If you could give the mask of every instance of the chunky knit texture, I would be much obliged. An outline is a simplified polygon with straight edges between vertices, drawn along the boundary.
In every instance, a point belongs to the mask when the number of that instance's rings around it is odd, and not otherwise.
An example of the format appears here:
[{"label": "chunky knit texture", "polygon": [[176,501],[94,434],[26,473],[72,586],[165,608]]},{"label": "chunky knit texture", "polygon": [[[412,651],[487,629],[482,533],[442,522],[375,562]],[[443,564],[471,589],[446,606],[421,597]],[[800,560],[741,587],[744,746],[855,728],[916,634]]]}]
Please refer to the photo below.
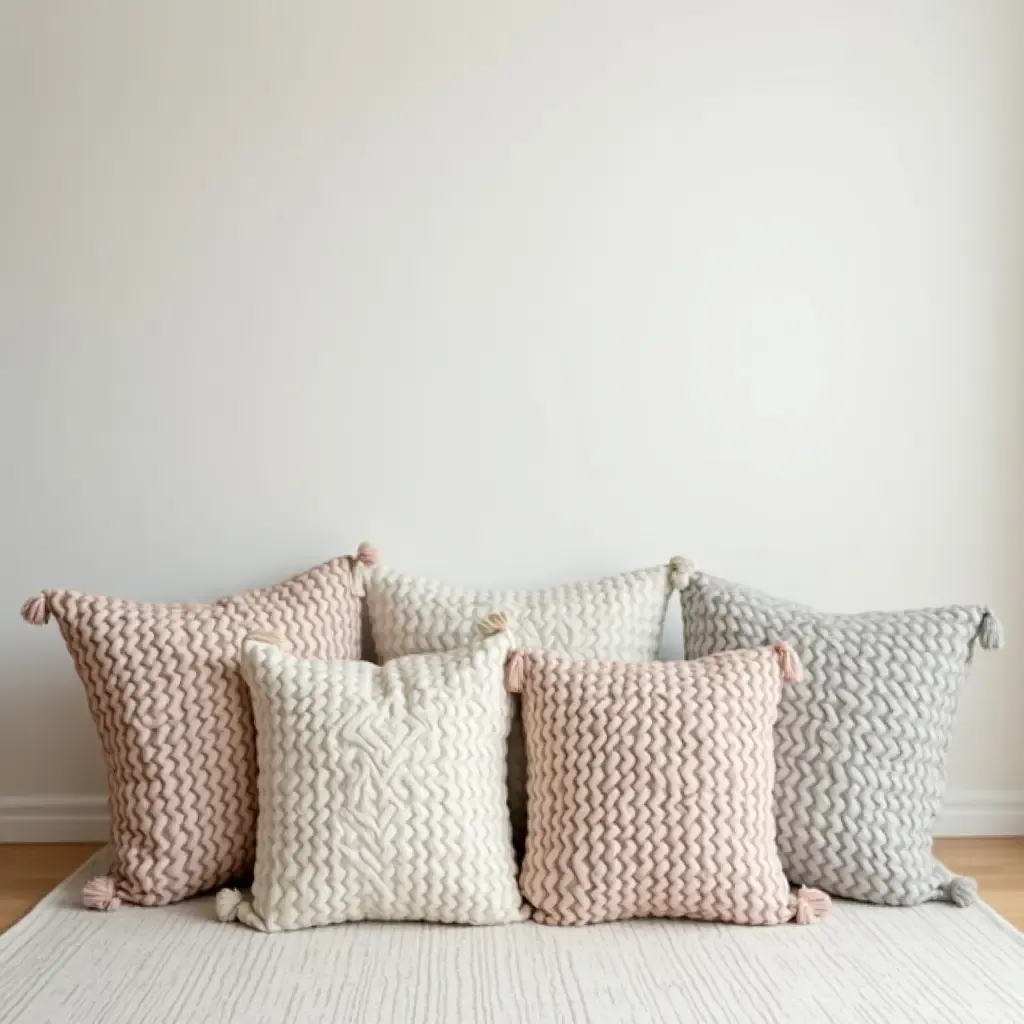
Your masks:
[{"label": "chunky knit texture", "polygon": [[792,897],[776,850],[772,800],[772,728],[783,683],[797,679],[800,666],[787,644],[692,661],[644,664],[571,660],[548,653],[514,653],[508,662],[508,687],[521,692],[528,767],[529,829],[520,885],[539,922],[554,924],[581,924],[644,916],[683,917],[751,924],[810,923],[829,911],[828,896],[809,890]]},{"label": "chunky knit texture", "polygon": [[251,690],[258,740],[260,810],[255,874],[251,904],[231,889],[218,893],[218,917],[269,932],[368,919],[494,924],[526,918],[517,886],[505,787],[505,744],[511,717],[511,702],[503,687],[504,662],[509,648],[508,632],[499,632],[452,653],[399,658],[380,668],[364,662],[302,660],[258,636],[243,643],[243,672]]},{"label": "chunky knit texture", "polygon": [[55,617],[84,687],[106,758],[114,865],[111,876],[93,880],[82,893],[86,906],[111,911],[124,902],[155,906],[177,901],[252,871],[257,813],[255,740],[248,695],[239,670],[239,646],[246,633],[257,627],[276,629],[298,651],[325,657],[360,657],[361,603],[353,594],[352,558],[335,559],[276,586],[209,604],[145,604],[53,589],[27,602],[22,614],[36,623]]},{"label": "chunky knit texture", "polygon": [[[475,620],[497,608],[508,614],[518,645],[524,649],[546,649],[577,657],[644,662],[658,655],[666,607],[675,581],[673,573],[678,567],[674,561],[670,564],[596,580],[536,590],[470,589],[410,576],[382,566],[364,567],[366,595],[374,644],[380,661],[408,654],[453,650],[465,644],[472,635]],[[525,834],[525,769],[521,725],[517,713],[509,737],[509,799],[517,841]]]},{"label": "chunky knit texture", "polygon": [[665,612],[671,591],[670,566],[660,566],[596,580],[536,590],[471,589],[414,577],[378,565],[366,573],[366,596],[375,647],[382,662],[407,654],[445,651],[464,646],[472,636],[475,621],[496,609],[507,613],[520,648],[552,650],[579,657],[647,662],[657,657]]},{"label": "chunky knit texture", "polygon": [[945,788],[945,762],[961,683],[966,677],[976,639],[984,647],[1002,646],[1002,631],[990,610],[975,606],[852,615],[825,614],[697,572],[681,592],[686,650],[691,658],[783,639],[793,644],[805,668],[805,681],[783,693],[776,730],[776,804],[779,848],[788,877],[795,883],[817,886],[835,895],[883,904],[910,905],[941,898],[962,906],[974,901],[973,885],[966,878],[949,880],[931,854],[932,831]]}]

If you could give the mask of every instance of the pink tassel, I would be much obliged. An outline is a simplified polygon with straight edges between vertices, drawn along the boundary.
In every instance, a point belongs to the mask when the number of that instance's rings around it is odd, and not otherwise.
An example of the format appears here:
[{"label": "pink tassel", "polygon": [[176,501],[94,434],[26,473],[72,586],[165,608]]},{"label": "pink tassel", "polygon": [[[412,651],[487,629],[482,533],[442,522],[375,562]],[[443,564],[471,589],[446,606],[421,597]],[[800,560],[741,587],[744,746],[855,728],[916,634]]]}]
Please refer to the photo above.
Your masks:
[{"label": "pink tassel", "polygon": [[803,671],[801,663],[795,651],[788,642],[781,642],[774,645],[775,650],[784,683],[799,683],[803,677]]},{"label": "pink tassel", "polygon": [[368,567],[372,567],[378,565],[380,560],[379,552],[370,542],[362,541],[357,548],[356,560],[361,564]]},{"label": "pink tassel", "polygon": [[279,647],[286,648],[286,641],[279,633],[271,631],[261,631],[257,630],[248,633],[244,638],[244,642],[260,643]]},{"label": "pink tassel", "polygon": [[505,673],[505,687],[508,692],[514,694],[522,693],[525,672],[524,657],[521,651],[512,651],[506,660]]},{"label": "pink tassel", "polygon": [[49,611],[46,597],[43,593],[25,601],[21,609],[21,616],[27,622],[33,625],[43,625],[49,621]]},{"label": "pink tassel", "polygon": [[800,925],[807,925],[815,923],[828,915],[831,909],[831,899],[827,894],[819,890],[801,887],[795,897],[794,921]]},{"label": "pink tassel", "polygon": [[87,881],[83,887],[82,894],[83,903],[86,908],[102,911],[116,911],[123,903],[117,893],[116,880],[110,876],[100,876]]}]

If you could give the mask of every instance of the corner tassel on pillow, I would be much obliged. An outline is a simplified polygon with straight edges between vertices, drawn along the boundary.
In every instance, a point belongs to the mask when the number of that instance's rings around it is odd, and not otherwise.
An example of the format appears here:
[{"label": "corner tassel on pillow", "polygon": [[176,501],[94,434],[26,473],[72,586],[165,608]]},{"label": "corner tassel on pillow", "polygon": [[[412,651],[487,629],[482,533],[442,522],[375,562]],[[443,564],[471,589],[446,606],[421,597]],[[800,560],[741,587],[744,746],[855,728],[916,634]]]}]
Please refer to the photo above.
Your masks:
[{"label": "corner tassel on pillow", "polygon": [[242,894],[237,889],[225,888],[218,891],[215,898],[215,905],[217,917],[221,922],[228,923],[237,920],[239,907],[243,900]]},{"label": "corner tassel on pillow", "polygon": [[83,905],[87,908],[101,911],[112,912],[120,908],[122,902],[117,893],[117,887],[116,880],[110,876],[99,876],[88,880],[83,887],[82,894]]},{"label": "corner tassel on pillow", "polygon": [[519,695],[522,691],[525,671],[523,654],[519,651],[512,651],[506,659],[505,672],[505,687],[507,692]]},{"label": "corner tassel on pillow", "polygon": [[977,889],[975,879],[963,876],[955,876],[943,886],[942,895],[947,901],[959,908],[965,908],[973,904],[977,899]]},{"label": "corner tassel on pillow", "polygon": [[669,563],[669,584],[672,589],[682,590],[688,585],[693,575],[698,572],[696,564],[691,560],[682,556],[674,556]]},{"label": "corner tassel on pillow", "polygon": [[264,932],[268,931],[265,923],[256,912],[251,904],[244,899],[241,892],[235,889],[227,888],[218,891],[215,897],[215,910],[218,920],[225,923],[229,923],[237,921],[251,928]]},{"label": "corner tassel on pillow", "polygon": [[1003,648],[1005,641],[1002,625],[994,613],[986,609],[982,617],[979,627],[977,637],[982,648],[986,650],[997,650]]},{"label": "corner tassel on pillow", "polygon": [[773,646],[777,656],[782,677],[783,683],[799,683],[803,677],[802,665],[793,647],[787,642],[783,641]]},{"label": "corner tassel on pillow", "polygon": [[800,925],[809,925],[815,923],[828,915],[831,909],[831,898],[825,893],[816,889],[801,887],[794,897],[795,903],[792,921]]},{"label": "corner tassel on pillow", "polygon": [[366,593],[366,581],[373,568],[379,564],[381,558],[376,548],[366,540],[359,544],[353,560],[353,577],[356,596],[365,597]]},{"label": "corner tassel on pillow", "polygon": [[247,643],[251,642],[271,645],[283,648],[287,647],[286,641],[280,634],[273,631],[265,631],[255,630],[248,633],[244,638],[243,642]]},{"label": "corner tassel on pillow", "polygon": [[25,601],[21,608],[21,616],[27,622],[33,625],[45,625],[49,619],[49,610],[45,594],[40,594]]},{"label": "corner tassel on pillow", "polygon": [[505,612],[493,612],[477,622],[477,630],[480,635],[485,638],[509,631],[509,619]]}]

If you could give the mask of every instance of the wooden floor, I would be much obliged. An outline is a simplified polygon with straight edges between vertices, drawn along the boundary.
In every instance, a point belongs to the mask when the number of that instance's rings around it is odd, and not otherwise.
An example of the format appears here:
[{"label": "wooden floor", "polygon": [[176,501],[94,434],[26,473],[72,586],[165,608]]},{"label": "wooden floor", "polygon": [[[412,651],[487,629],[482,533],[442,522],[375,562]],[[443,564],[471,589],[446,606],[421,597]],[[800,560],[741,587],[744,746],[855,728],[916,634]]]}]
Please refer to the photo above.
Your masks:
[{"label": "wooden floor", "polygon": [[[1014,838],[978,838],[937,840],[936,853],[952,871],[977,877],[982,897],[1020,930],[1024,931],[1024,837]],[[23,844],[19,845],[0,845],[0,932],[4,931],[30,910],[35,903],[74,870],[98,848],[98,844]]]}]

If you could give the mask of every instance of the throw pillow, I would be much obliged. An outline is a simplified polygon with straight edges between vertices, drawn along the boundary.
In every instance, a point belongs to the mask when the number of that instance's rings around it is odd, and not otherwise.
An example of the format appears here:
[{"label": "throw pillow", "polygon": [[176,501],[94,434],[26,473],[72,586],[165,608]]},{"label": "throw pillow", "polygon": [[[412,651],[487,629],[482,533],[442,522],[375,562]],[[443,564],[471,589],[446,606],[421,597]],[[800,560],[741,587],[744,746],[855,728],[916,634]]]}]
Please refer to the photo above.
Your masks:
[{"label": "throw pillow", "polygon": [[65,590],[48,590],[25,603],[22,616],[36,625],[55,617],[83,685],[106,760],[113,854],[112,873],[87,883],[82,896],[87,907],[113,911],[123,902],[152,906],[175,902],[251,872],[254,857],[257,812],[255,739],[248,695],[239,670],[239,644],[253,628],[274,628],[300,652],[326,657],[359,657],[361,653],[361,603],[353,588],[353,558],[340,557],[272,587],[206,604],[153,604],[108,598]]},{"label": "throw pillow", "polygon": [[256,634],[243,643],[241,665],[251,691],[257,730],[260,806],[256,862],[251,904],[233,889],[218,893],[218,915],[266,932],[369,919],[489,924],[517,921],[526,917],[517,887],[505,788],[505,744],[511,717],[511,703],[502,683],[509,642],[506,619],[493,617],[481,625],[486,634],[456,652],[398,658],[379,668],[366,662],[304,660],[286,651],[277,637]]},{"label": "throw pillow", "polygon": [[684,662],[636,663],[572,660],[545,652],[514,653],[508,661],[508,689],[521,693],[527,754],[529,813],[527,846],[519,884],[538,921],[550,924],[582,924],[643,916],[680,917],[748,924],[811,923],[830,909],[827,895],[809,889],[792,896],[776,850],[772,802],[772,729],[782,686],[799,678],[800,664],[787,644]]},{"label": "throw pillow", "polygon": [[691,658],[783,639],[794,646],[805,668],[804,681],[783,693],[776,731],[776,806],[779,848],[788,877],[795,883],[817,886],[837,896],[890,905],[911,905],[942,898],[964,907],[975,899],[970,879],[950,878],[931,855],[932,832],[945,787],[945,763],[960,687],[968,672],[976,640],[986,649],[1002,646],[1001,630],[995,617],[985,607],[961,606],[887,613],[826,614],[694,571],[681,593],[686,651]]},{"label": "throw pillow", "polygon": [[366,562],[359,574],[365,591],[374,644],[382,663],[403,655],[451,650],[465,645],[473,635],[473,623],[496,608],[508,614],[519,648],[553,650],[579,657],[649,662],[658,655],[665,610],[673,587],[684,581],[674,575],[677,562],[600,579],[534,590],[471,589],[411,576],[377,564],[374,550],[365,545]]}]

